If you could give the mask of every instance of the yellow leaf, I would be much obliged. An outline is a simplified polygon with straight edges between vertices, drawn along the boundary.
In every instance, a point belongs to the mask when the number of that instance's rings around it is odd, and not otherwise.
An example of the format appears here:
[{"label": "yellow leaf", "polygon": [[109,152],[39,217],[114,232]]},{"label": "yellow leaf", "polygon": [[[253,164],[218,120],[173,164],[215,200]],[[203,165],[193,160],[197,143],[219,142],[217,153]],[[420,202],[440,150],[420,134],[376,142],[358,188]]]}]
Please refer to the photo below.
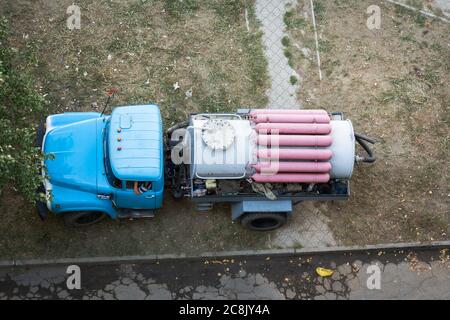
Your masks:
[{"label": "yellow leaf", "polygon": [[317,267],[316,270],[317,274],[322,277],[327,277],[331,276],[334,272],[334,271],[330,269],[326,269],[321,267]]}]

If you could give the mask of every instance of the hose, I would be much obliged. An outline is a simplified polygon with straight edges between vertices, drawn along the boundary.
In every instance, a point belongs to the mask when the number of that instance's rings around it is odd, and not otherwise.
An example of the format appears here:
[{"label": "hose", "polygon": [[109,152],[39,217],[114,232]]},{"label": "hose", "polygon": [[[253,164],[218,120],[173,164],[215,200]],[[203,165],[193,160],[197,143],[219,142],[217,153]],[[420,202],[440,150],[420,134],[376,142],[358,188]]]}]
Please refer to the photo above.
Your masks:
[{"label": "hose", "polygon": [[364,140],[372,144],[375,144],[376,142],[375,140],[366,136],[362,134],[354,133],[355,138],[360,138],[358,139]]},{"label": "hose", "polygon": [[184,128],[188,126],[189,125],[189,121],[186,121],[179,123],[173,126],[168,129],[167,129],[166,133],[170,135],[171,133],[177,129],[182,128]]},{"label": "hose", "polygon": [[361,134],[355,133],[354,135],[356,140],[360,145],[366,152],[368,156],[362,158],[360,161],[367,163],[372,163],[376,161],[376,157],[374,156],[373,152],[367,143],[374,144],[377,142],[375,140]]}]

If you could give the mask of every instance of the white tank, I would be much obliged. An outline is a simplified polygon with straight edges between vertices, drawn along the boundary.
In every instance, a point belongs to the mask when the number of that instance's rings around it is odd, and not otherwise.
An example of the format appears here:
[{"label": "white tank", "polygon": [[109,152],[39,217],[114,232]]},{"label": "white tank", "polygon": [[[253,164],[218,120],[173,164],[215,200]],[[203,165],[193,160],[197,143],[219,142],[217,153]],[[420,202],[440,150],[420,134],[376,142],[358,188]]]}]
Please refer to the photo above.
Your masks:
[{"label": "white tank", "polygon": [[331,120],[332,129],[331,134],[333,139],[333,143],[329,148],[333,153],[330,163],[331,161],[332,168],[330,174],[332,178],[350,178],[352,174],[355,160],[355,138],[352,124],[350,120]]},{"label": "white tank", "polygon": [[214,115],[214,119],[200,116],[193,116],[192,121],[193,133],[192,146],[193,150],[192,155],[191,175],[193,178],[206,179],[238,179],[246,177],[250,162],[254,162],[254,152],[256,144],[256,138],[249,121],[234,115],[226,116]]},{"label": "white tank", "polygon": [[[250,166],[258,161],[256,154],[257,146],[256,140],[258,133],[253,129],[251,121],[241,118],[237,115],[210,115],[194,115],[191,120],[192,125],[190,131],[193,137],[191,141],[191,177],[202,179],[239,179],[247,177],[252,174]],[[352,175],[355,159],[355,141],[352,123],[348,120],[330,120],[332,143],[330,147],[316,147],[316,149],[328,149],[332,152],[330,178],[349,179]],[[285,148],[310,149],[313,147],[282,147]]]}]

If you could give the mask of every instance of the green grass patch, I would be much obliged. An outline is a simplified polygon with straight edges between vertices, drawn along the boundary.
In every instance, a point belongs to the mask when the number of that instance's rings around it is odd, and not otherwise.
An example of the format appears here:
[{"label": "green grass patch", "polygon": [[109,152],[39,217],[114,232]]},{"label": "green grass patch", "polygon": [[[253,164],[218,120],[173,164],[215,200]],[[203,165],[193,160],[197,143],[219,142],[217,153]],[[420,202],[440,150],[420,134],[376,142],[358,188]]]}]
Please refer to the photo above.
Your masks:
[{"label": "green grass patch", "polygon": [[420,27],[425,27],[425,24],[427,20],[421,13],[417,13],[414,20],[416,24]]},{"label": "green grass patch", "polygon": [[415,42],[416,42],[414,35],[411,33],[406,33],[408,34],[404,34],[400,35],[400,39],[404,41]]},{"label": "green grass patch", "polygon": [[439,43],[432,43],[430,46],[430,48],[436,51],[440,52],[444,51],[443,50],[442,44],[441,46]]},{"label": "green grass patch", "polygon": [[301,29],[306,27],[307,25],[306,20],[301,17],[297,16],[296,12],[293,10],[288,10],[290,11],[286,11],[284,15],[283,20],[288,30],[289,29]]},{"label": "green grass patch", "polygon": [[297,77],[293,75],[291,75],[290,78],[290,83],[293,85],[295,85],[298,81]]},{"label": "green grass patch", "polygon": [[284,36],[281,41],[282,45],[286,47],[289,47],[290,45],[290,40],[288,36]]},{"label": "green grass patch", "polygon": [[319,48],[320,52],[327,53],[331,52],[332,48],[333,50],[333,45],[331,41],[326,39],[321,39],[319,42]]},{"label": "green grass patch", "polygon": [[199,8],[201,4],[198,0],[165,0],[165,9],[168,14],[174,17],[178,17],[185,14],[191,14],[197,11]]},{"label": "green grass patch", "polygon": [[325,15],[325,6],[320,2],[316,1],[315,3],[314,1],[314,11],[316,18],[321,20],[324,19]]},{"label": "green grass patch", "polygon": [[[35,147],[36,135],[36,124],[44,110],[45,102],[43,97],[35,89],[34,79],[13,62],[14,55],[9,44],[9,38],[10,32],[9,23],[4,17],[0,22],[0,42],[2,46],[0,50],[0,117],[3,121],[0,121],[0,194],[6,185],[14,185],[30,203],[36,198],[35,190],[42,181],[38,173],[41,169],[40,161],[42,157],[40,150]],[[27,56],[23,59],[35,64],[35,59]]]},{"label": "green grass patch", "polygon": [[288,48],[284,49],[284,54],[286,58],[291,59],[293,55],[292,56],[292,52],[288,49],[286,49]]},{"label": "green grass patch", "polygon": [[222,16],[230,23],[235,23],[239,21],[242,17],[244,12],[245,4],[245,0],[228,0],[226,1],[220,0],[218,1],[212,1],[211,5],[214,10],[218,16]]},{"label": "green grass patch", "polygon": [[294,57],[290,49],[289,48],[285,48],[283,52],[285,57],[288,59],[288,65],[292,68],[294,68]]}]

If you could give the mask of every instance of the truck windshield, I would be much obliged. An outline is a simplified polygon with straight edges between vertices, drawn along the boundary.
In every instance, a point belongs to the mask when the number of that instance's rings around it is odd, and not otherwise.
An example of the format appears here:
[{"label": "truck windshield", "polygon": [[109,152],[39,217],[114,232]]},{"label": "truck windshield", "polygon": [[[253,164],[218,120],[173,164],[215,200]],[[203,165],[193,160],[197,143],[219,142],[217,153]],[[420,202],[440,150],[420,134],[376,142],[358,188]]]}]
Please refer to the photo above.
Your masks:
[{"label": "truck windshield", "polygon": [[109,158],[108,136],[109,129],[110,125],[110,120],[108,119],[104,129],[103,132],[103,156],[105,171],[108,181],[113,187],[118,188],[122,188],[122,182],[114,176],[111,166]]}]

